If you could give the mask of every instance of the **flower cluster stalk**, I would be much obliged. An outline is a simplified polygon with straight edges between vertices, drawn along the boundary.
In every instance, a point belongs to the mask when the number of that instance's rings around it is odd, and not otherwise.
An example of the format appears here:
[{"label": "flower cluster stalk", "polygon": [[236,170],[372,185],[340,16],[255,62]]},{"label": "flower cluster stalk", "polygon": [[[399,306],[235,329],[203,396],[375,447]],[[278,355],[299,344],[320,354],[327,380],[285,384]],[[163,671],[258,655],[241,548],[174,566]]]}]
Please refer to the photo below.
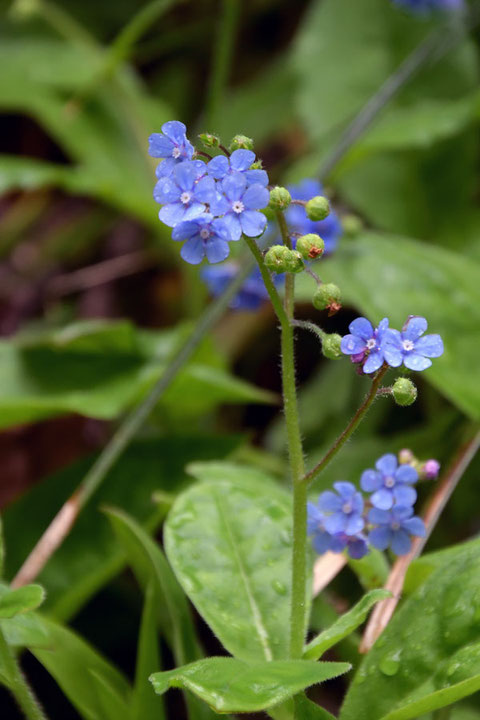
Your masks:
[{"label": "flower cluster stalk", "polygon": [[47,720],[46,716],[41,708],[25,678],[20,668],[17,660],[7,642],[2,630],[0,628],[0,666],[5,677],[4,681],[16,700],[27,720]]}]

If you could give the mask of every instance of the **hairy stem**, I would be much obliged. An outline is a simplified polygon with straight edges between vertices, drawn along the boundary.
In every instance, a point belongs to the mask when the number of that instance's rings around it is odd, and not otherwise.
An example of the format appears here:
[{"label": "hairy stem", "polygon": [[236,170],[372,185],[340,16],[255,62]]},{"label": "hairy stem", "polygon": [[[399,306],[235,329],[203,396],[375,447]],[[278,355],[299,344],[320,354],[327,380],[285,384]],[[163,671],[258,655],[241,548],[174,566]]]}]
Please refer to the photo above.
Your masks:
[{"label": "hairy stem", "polygon": [[308,485],[316,478],[337,454],[359,425],[365,416],[375,399],[381,382],[389,366],[383,365],[373,379],[371,387],[364,400],[349,423],[319,463],[303,477],[303,482]]},{"label": "hairy stem", "polygon": [[9,646],[1,629],[0,630],[0,665],[5,679],[5,683],[15,698],[25,717],[29,720],[47,720],[45,715],[34,695],[23,674],[16,658],[12,650]]}]

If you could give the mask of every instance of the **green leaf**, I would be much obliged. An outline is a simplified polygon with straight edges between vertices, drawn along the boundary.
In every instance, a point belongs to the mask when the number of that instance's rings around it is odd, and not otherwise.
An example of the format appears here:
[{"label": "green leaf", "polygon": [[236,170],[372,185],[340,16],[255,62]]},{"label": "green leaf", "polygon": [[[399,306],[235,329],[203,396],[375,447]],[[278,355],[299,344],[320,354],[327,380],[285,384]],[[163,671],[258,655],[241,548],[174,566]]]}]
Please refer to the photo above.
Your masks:
[{"label": "green leaf", "polygon": [[22,648],[27,647],[32,648],[36,647],[45,648],[49,648],[49,635],[39,615],[33,612],[29,612],[16,616],[10,619],[0,620],[0,627],[8,643],[12,647]]},{"label": "green leaf", "polygon": [[19,614],[34,610],[42,604],[45,598],[45,591],[40,585],[32,584],[16,589],[11,589],[4,586],[0,586],[0,618],[5,619],[14,617]]},{"label": "green leaf", "polygon": [[281,702],[310,686],[346,672],[350,669],[350,665],[343,663],[321,663],[302,660],[288,660],[249,664],[233,658],[215,657],[199,661],[181,668],[152,675],[151,680],[157,693],[163,694],[171,687],[183,687],[194,693],[208,704],[217,712],[253,712],[263,710]]},{"label": "green leaf", "polygon": [[[480,265],[472,259],[445,249],[403,238],[367,233],[351,243],[344,243],[338,254],[322,267],[322,278],[326,281],[334,280],[342,289],[346,302],[350,303],[376,323],[384,316],[388,316],[392,327],[400,328],[410,313],[427,317],[430,332],[440,334],[444,340],[445,352],[422,376],[434,384],[437,389],[473,419],[480,419],[480,371],[475,344],[471,342],[471,331],[480,323]],[[302,278],[299,284],[299,298],[311,297],[311,283]]]},{"label": "green leaf", "polygon": [[364,660],[349,690],[340,716],[341,720],[357,720],[366,706],[369,710],[369,720],[396,720],[414,718],[454,702],[480,689],[480,554],[478,544],[469,543],[457,547],[402,606]]},{"label": "green leaf", "polygon": [[303,657],[306,659],[317,660],[330,648],[346,637],[364,622],[370,610],[375,604],[381,600],[392,596],[389,591],[378,589],[367,593],[352,609],[345,613],[330,627],[321,633],[306,646]]},{"label": "green leaf", "polygon": [[[163,632],[172,649],[177,666],[192,661],[202,656],[196,637],[192,619],[187,601],[160,548],[131,517],[120,511],[109,508],[106,512],[119,542],[123,548],[139,581],[144,587],[153,584],[160,623]],[[196,699],[187,697],[187,703],[192,720],[211,720],[211,714],[207,707],[200,703]]]},{"label": "green leaf", "polygon": [[112,709],[117,709],[116,719],[129,717],[129,708],[131,689],[122,674],[87,643],[73,632],[49,619],[37,615],[49,638],[49,646],[45,650],[37,647],[30,648],[33,654],[54,678],[62,690],[85,720],[105,720],[107,706],[109,720],[116,720]]},{"label": "green leaf", "polygon": [[216,474],[213,481],[194,486],[178,497],[166,521],[164,535],[166,553],[177,578],[197,609],[229,652],[240,659],[248,661],[278,659],[286,656],[289,612],[291,545],[291,499],[288,493],[273,485],[271,481],[239,482],[237,471],[232,481],[226,468],[223,481]]},{"label": "green leaf", "polygon": [[[183,470],[185,464],[194,459],[210,459],[228,454],[239,445],[240,437],[234,436],[185,435],[158,437],[136,441],[126,450],[121,459],[111,470],[90,504],[84,508],[71,532],[40,574],[39,581],[47,590],[46,608],[58,618],[68,618],[82,607],[88,599],[121,570],[125,563],[125,558],[112,534],[108,520],[98,509],[99,505],[113,505],[127,509],[134,518],[151,532],[158,526],[165,513],[165,507],[158,508],[152,501],[152,494],[158,490],[174,495],[192,482]],[[12,578],[56,512],[80,483],[91,464],[93,458],[86,458],[45,479],[16,502],[7,508],[4,515],[5,535],[9,550],[6,560],[6,576]]]},{"label": "green leaf", "polygon": [[296,707],[301,714],[301,720],[336,720],[334,716],[326,710],[320,706],[308,699],[305,695],[299,694],[295,699]]},{"label": "green leaf", "polygon": [[[157,601],[153,579],[146,587],[144,605],[138,641],[137,657],[135,675],[135,682],[132,700],[131,720],[145,720],[145,718],[157,718],[161,720],[165,719],[165,710],[163,702],[154,696],[148,681],[149,675],[160,666],[160,662],[157,633]],[[113,514],[111,522],[115,522]]]}]

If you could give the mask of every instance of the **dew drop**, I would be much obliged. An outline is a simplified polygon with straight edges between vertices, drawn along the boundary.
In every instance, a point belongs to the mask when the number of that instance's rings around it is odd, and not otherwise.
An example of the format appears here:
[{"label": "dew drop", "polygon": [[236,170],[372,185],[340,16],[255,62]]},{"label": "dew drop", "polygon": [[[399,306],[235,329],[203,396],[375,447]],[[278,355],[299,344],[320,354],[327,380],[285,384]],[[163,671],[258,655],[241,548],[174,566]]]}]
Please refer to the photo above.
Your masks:
[{"label": "dew drop", "polygon": [[400,667],[401,650],[397,650],[396,652],[393,652],[386,655],[381,659],[379,664],[379,668],[381,672],[388,676],[394,676],[398,671]]},{"label": "dew drop", "polygon": [[283,583],[278,580],[274,580],[272,583],[272,586],[276,593],[280,595],[286,595],[287,591],[286,587]]}]

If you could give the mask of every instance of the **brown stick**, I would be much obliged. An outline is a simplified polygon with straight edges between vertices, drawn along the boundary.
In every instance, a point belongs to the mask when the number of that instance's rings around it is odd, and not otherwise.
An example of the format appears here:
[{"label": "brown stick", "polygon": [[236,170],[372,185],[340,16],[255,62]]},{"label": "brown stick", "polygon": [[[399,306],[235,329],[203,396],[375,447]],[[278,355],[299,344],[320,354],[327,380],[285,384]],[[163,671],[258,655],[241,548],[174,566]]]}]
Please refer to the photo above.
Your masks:
[{"label": "brown stick", "polygon": [[342,553],[338,554],[329,551],[317,559],[314,565],[312,594],[314,598],[334,579],[347,563],[347,556]]},{"label": "brown stick", "polygon": [[403,587],[406,574],[410,563],[419,556],[449,499],[462,476],[478,450],[480,443],[480,430],[465,444],[460,449],[428,504],[424,516],[424,520],[426,528],[426,536],[422,538],[414,538],[410,552],[396,561],[385,585],[385,589],[390,591],[393,596],[377,604],[371,616],[366,628],[359,651],[365,653],[369,651],[388,624],[399,601]]}]

